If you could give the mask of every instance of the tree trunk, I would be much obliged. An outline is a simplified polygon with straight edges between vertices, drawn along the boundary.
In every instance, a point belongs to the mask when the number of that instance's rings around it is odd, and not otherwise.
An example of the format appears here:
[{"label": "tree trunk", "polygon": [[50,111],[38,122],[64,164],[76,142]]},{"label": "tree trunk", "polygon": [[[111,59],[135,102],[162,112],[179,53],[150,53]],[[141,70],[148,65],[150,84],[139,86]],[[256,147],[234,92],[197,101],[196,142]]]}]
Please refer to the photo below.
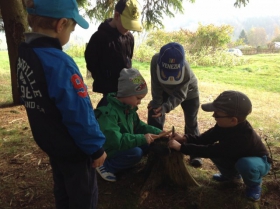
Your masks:
[{"label": "tree trunk", "polygon": [[11,80],[12,90],[13,104],[16,105],[20,104],[20,100],[19,93],[17,89],[16,70],[16,63],[18,55],[18,46],[24,39],[23,33],[28,29],[27,25],[26,14],[21,0],[0,0],[0,5],[4,26],[8,50],[9,60],[10,64]]},{"label": "tree trunk", "polygon": [[153,190],[161,184],[170,181],[174,184],[180,187],[186,188],[190,187],[199,186],[199,185],[190,173],[189,174],[188,168],[184,159],[184,155],[182,153],[172,150],[167,147],[168,138],[161,138],[154,141],[154,143],[150,145],[150,151],[145,168],[145,172],[146,180],[144,184],[141,189],[139,203],[142,204],[148,196],[149,192]]}]

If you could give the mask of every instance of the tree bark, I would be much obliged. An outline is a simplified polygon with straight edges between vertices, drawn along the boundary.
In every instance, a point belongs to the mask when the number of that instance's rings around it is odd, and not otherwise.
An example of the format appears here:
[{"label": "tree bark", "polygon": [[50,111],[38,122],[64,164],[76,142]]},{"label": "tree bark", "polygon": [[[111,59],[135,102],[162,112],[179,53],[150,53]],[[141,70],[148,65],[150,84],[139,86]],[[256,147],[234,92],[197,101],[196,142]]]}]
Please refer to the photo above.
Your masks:
[{"label": "tree bark", "polygon": [[155,141],[150,147],[150,151],[145,168],[145,174],[146,180],[140,191],[140,197],[139,201],[140,205],[143,203],[148,196],[150,191],[155,189],[161,184],[170,181],[174,184],[178,186],[183,188],[194,187],[200,186],[196,181],[188,170],[188,167],[184,159],[184,155],[182,153],[169,149],[167,145],[168,138],[160,138]]},{"label": "tree bark", "polygon": [[18,0],[0,0],[0,6],[2,14],[3,21],[7,44],[10,66],[10,70],[12,90],[13,105],[20,105],[20,100],[19,93],[17,89],[16,68],[16,63],[18,55],[18,47],[20,43],[24,40],[24,35],[23,37],[24,32],[28,30],[26,15],[26,13],[23,6],[22,1]]}]

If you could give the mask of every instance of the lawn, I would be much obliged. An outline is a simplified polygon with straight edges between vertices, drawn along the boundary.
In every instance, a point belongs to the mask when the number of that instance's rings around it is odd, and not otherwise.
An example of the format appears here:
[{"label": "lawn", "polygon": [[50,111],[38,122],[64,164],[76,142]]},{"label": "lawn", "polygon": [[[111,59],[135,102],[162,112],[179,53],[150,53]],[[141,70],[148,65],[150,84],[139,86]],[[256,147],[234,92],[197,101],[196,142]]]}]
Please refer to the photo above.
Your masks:
[{"label": "lawn", "polygon": [[[136,208],[145,209],[181,209],[185,208],[218,209],[263,208],[268,209],[279,208],[280,190],[279,176],[280,167],[279,163],[280,157],[280,87],[279,83],[280,71],[280,54],[261,55],[243,56],[247,60],[245,65],[230,68],[210,67],[192,67],[199,81],[200,97],[200,102],[204,103],[212,101],[223,91],[231,89],[244,92],[251,98],[253,105],[253,113],[247,118],[270,148],[274,160],[274,169],[264,178],[263,187],[263,195],[261,201],[255,204],[244,199],[244,185],[218,184],[212,181],[210,176],[218,171],[208,159],[203,159],[203,167],[199,169],[189,168],[191,173],[201,186],[197,188],[190,188],[186,190],[169,184],[162,185],[155,190],[150,192],[143,205],[138,205],[139,192],[143,183],[143,175],[139,171],[143,165],[139,165],[131,171],[122,175],[116,183],[105,182],[98,177],[99,189],[99,209],[132,209]],[[54,208],[52,190],[52,182],[51,169],[48,163],[48,158],[38,147],[33,140],[24,107],[20,106],[0,108],[0,199],[0,208],[7,209],[21,208],[36,209],[50,209]],[[0,105],[11,103],[11,85],[7,52],[0,51],[0,58],[1,63],[0,72]],[[181,108],[179,107],[167,114],[165,129],[169,131],[173,125],[182,134],[184,121]],[[215,122],[210,113],[200,110],[198,116],[199,127],[202,132],[213,126]],[[141,71],[150,89],[149,63],[141,63],[133,61],[133,66]],[[139,115],[143,121],[147,121],[147,105],[151,98],[150,92],[139,107]],[[92,78],[85,79],[94,108],[102,95],[91,92]],[[74,58],[85,78],[86,72],[86,66],[83,58]]]}]

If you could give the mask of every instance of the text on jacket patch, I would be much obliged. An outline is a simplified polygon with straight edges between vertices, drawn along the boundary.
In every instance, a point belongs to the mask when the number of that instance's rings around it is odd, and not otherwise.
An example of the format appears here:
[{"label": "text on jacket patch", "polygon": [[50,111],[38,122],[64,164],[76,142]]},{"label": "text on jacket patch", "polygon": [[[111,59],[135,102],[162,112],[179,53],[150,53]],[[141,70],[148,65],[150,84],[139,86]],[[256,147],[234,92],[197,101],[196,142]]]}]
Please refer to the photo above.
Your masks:
[{"label": "text on jacket patch", "polygon": [[44,109],[39,106],[39,104],[36,104],[34,100],[34,98],[38,97],[42,97],[42,95],[39,89],[36,89],[36,82],[34,78],[33,72],[28,65],[23,59],[19,58],[18,61],[17,70],[18,82],[18,86],[20,89],[21,95],[20,95],[22,99],[24,102],[25,107],[28,108],[34,109],[36,108],[40,111],[44,112]]}]

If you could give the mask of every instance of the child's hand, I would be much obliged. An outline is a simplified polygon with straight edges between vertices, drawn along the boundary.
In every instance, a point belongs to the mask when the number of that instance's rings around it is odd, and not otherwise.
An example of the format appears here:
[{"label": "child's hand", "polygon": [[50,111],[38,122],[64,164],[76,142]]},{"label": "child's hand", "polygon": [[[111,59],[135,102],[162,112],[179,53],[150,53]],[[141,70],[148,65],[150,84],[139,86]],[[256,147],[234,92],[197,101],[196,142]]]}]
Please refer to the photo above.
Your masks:
[{"label": "child's hand", "polygon": [[102,166],[107,156],[106,152],[104,151],[103,155],[97,159],[93,161],[92,166],[94,168]]},{"label": "child's hand", "polygon": [[174,140],[170,140],[168,143],[168,145],[169,147],[174,149],[178,151],[180,151],[181,147],[181,145],[178,141]]},{"label": "child's hand", "polygon": [[182,136],[177,133],[173,134],[175,135],[170,135],[169,140],[175,140],[179,142],[180,143],[186,142],[187,140],[185,136],[184,135]]},{"label": "child's hand", "polygon": [[154,134],[150,134],[150,135],[153,139],[153,141],[158,138],[159,138],[159,135]]},{"label": "child's hand", "polygon": [[152,143],[154,141],[154,137],[156,137],[156,135],[152,134],[148,134],[150,133],[144,135],[148,144]]},{"label": "child's hand", "polygon": [[153,110],[155,114],[151,116],[154,118],[161,117],[162,115],[162,106],[159,107],[155,109],[153,109]]},{"label": "child's hand", "polygon": [[147,106],[148,111],[150,111],[152,108],[151,101]]}]

